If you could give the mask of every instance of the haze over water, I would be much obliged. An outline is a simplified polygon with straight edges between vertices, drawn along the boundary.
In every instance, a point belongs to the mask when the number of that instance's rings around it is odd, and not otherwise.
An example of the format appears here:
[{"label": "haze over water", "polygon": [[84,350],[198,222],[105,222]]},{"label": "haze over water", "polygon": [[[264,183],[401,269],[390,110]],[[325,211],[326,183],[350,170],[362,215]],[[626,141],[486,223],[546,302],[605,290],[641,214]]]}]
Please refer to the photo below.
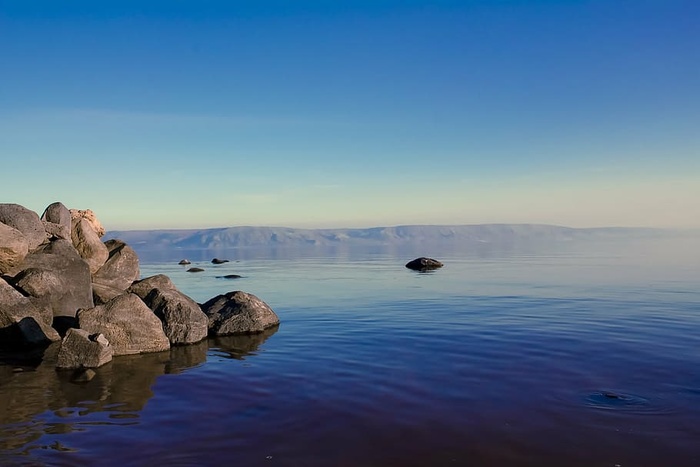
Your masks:
[{"label": "haze over water", "polygon": [[[301,465],[310,466],[463,465],[490,466],[697,466],[700,462],[700,336],[700,241],[693,238],[597,242],[565,242],[549,245],[485,246],[437,251],[423,246],[407,250],[324,251],[259,249],[140,254],[142,277],[166,273],[182,291],[200,303],[227,290],[245,290],[266,301],[280,316],[281,326],[263,335],[222,338],[157,354],[115,358],[87,382],[76,381],[73,372],[57,372],[51,364],[53,348],[48,349],[43,363],[6,357],[0,361],[0,460],[3,465]],[[444,268],[427,274],[410,271],[403,264],[421,254],[444,261]],[[195,274],[176,264],[185,254],[206,271]],[[213,256],[230,258],[230,263],[212,265]],[[232,281],[216,277],[236,273],[244,277]]]}]

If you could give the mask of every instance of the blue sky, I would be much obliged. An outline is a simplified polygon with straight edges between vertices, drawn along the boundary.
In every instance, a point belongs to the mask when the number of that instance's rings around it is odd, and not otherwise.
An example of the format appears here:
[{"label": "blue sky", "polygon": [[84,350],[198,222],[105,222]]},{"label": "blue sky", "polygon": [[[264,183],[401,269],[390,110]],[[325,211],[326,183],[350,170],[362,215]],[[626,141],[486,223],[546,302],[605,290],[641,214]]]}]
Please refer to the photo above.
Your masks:
[{"label": "blue sky", "polygon": [[54,2],[0,0],[0,112],[1,202],[19,203],[40,213],[55,200],[74,208],[94,210],[108,230],[151,228],[199,228],[244,225],[307,227],[363,227],[408,224],[544,223],[574,226],[639,226],[700,227],[700,2],[671,0],[529,1],[272,1]]}]

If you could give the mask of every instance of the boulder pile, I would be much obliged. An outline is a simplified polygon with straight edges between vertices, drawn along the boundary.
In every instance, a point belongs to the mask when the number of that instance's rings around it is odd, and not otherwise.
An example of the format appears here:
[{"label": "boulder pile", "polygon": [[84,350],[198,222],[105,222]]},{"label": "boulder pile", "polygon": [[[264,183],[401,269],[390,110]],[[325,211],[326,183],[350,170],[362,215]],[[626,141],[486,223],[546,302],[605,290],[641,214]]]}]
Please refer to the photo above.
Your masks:
[{"label": "boulder pile", "polygon": [[175,345],[185,345],[200,342],[208,336],[257,333],[278,325],[279,319],[272,309],[254,295],[236,291],[215,297],[204,305],[199,304],[179,290],[166,275],[140,278],[139,259],[135,251],[124,242],[116,239],[101,242],[106,230],[91,210],[69,209],[59,201],[47,207],[41,216],[18,204],[0,203],[0,349],[30,349],[61,341],[58,366],[62,368],[86,368],[102,366],[115,356],[164,351]]}]

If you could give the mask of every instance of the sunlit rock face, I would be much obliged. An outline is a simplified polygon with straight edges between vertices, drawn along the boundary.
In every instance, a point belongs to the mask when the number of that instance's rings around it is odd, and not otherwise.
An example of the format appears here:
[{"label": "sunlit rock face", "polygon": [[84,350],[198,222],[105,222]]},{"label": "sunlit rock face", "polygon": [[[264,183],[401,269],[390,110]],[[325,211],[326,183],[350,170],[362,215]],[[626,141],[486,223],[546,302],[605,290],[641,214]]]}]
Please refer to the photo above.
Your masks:
[{"label": "sunlit rock face", "polygon": [[62,341],[58,356],[57,367],[66,369],[97,368],[111,361],[113,356],[113,348],[102,334],[90,334],[87,330],[70,328]]},{"label": "sunlit rock face", "polygon": [[240,291],[235,291],[212,298],[201,306],[209,319],[209,333],[216,336],[240,334],[257,333],[279,324],[279,319],[275,312],[264,302],[254,295]]},{"label": "sunlit rock face", "polygon": [[152,311],[135,293],[124,293],[103,304],[87,310],[80,310],[77,315],[79,328],[84,329],[92,334],[102,333],[114,348],[114,356],[164,351],[170,349],[170,343],[163,330],[161,322]]},{"label": "sunlit rock face", "polygon": [[[278,324],[279,319],[269,306],[256,297],[244,292],[232,292],[208,301],[211,316],[206,315],[200,304],[178,290],[168,276],[159,275],[140,280],[139,259],[137,253],[123,240],[114,237],[102,242],[106,230],[91,210],[69,209],[59,201],[48,206],[41,216],[17,204],[0,204],[0,348],[24,352],[28,348],[33,352],[58,341],[58,368],[87,369],[102,366],[114,356],[155,353],[170,349],[172,345],[195,344],[205,340],[209,334],[221,335],[259,333]],[[229,260],[214,260],[215,265]]]}]

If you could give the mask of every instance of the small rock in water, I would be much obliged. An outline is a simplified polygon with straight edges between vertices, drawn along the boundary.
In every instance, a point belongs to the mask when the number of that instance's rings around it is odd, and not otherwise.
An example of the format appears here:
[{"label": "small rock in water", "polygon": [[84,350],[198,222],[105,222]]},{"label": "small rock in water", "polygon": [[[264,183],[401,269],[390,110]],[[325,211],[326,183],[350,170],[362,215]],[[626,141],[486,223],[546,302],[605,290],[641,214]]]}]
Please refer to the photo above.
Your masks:
[{"label": "small rock in water", "polygon": [[413,270],[422,271],[426,271],[440,268],[444,265],[439,261],[431,258],[423,257],[419,257],[407,263],[405,267]]},{"label": "small rock in water", "polygon": [[204,271],[204,269],[196,267],[192,267],[187,270],[187,272],[200,272]]},{"label": "small rock in water", "polygon": [[211,263],[216,264],[222,264],[230,261],[226,259],[213,258],[211,261]]},{"label": "small rock in water", "polygon": [[227,274],[229,275],[220,276],[216,276],[216,278],[229,279],[234,279],[241,278],[242,276],[235,274]]},{"label": "small rock in water", "polygon": [[190,261],[186,259],[182,259],[178,264],[183,265],[187,265],[192,263]]}]

